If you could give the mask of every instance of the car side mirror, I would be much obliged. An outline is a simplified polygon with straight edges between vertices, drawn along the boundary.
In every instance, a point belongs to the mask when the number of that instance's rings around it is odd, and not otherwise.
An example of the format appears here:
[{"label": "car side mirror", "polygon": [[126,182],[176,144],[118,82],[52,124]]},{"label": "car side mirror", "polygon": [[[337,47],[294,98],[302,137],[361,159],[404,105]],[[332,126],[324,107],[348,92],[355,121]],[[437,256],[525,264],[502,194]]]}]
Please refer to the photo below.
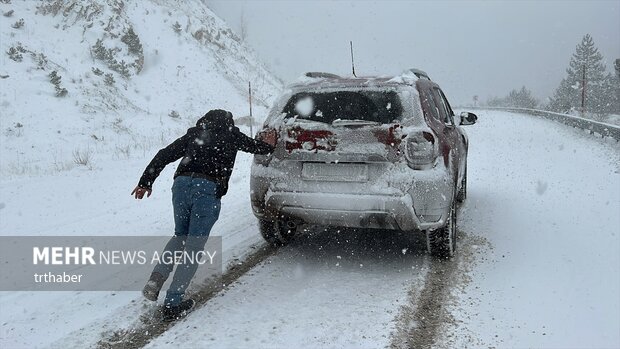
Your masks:
[{"label": "car side mirror", "polygon": [[461,118],[459,125],[463,126],[466,125],[471,125],[475,124],[478,118],[474,113],[466,112],[461,112],[460,115],[460,120]]}]

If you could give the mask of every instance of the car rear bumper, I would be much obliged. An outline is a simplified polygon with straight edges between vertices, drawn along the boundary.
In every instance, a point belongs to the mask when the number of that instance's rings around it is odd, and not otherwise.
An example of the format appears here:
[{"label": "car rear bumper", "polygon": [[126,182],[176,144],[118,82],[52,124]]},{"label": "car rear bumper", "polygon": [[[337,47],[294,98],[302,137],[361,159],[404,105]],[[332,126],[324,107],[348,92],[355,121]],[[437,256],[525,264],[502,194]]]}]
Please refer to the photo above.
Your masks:
[{"label": "car rear bumper", "polygon": [[407,194],[401,196],[387,195],[340,194],[332,193],[274,192],[270,191],[266,193],[264,203],[253,202],[253,211],[256,216],[263,219],[299,221],[312,224],[328,225],[359,228],[376,228],[408,231],[434,229],[444,226],[448,211],[448,206],[442,203],[436,207],[430,207],[426,204],[424,215],[415,212],[412,196]]}]

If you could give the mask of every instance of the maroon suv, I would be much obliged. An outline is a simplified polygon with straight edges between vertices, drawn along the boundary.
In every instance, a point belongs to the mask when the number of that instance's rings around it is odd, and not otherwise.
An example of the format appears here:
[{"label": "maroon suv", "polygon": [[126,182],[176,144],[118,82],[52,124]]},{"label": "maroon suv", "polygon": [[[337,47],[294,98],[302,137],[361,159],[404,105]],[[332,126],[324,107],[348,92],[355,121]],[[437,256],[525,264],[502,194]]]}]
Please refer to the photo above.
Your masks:
[{"label": "maroon suv", "polygon": [[303,224],[311,224],[363,228],[375,228],[426,233],[429,253],[441,257],[453,256],[456,246],[456,203],[464,200],[466,195],[468,138],[460,126],[474,124],[477,118],[473,113],[454,114],[443,92],[424,72],[412,69],[397,77],[374,77],[346,78],[324,73],[308,73],[303,81],[290,86],[275,104],[257,137],[274,136],[278,139],[275,152],[268,156],[255,155],[251,176],[251,197],[253,212],[259,220],[261,233],[268,242],[278,245],[286,243]]}]

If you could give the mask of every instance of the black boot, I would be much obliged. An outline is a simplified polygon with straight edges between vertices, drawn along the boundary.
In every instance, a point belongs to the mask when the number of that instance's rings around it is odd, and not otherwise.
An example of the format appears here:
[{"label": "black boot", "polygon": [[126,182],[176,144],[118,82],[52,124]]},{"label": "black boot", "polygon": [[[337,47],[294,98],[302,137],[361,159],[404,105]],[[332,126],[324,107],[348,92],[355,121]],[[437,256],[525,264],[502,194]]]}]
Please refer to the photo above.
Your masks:
[{"label": "black boot", "polygon": [[143,296],[147,299],[153,301],[157,301],[159,293],[166,279],[160,274],[154,271],[151,275],[149,280],[144,287],[142,291]]},{"label": "black boot", "polygon": [[163,321],[168,321],[166,322],[177,320],[187,315],[191,311],[195,304],[195,301],[191,299],[187,299],[182,301],[176,306],[165,305],[162,310],[162,317]]}]

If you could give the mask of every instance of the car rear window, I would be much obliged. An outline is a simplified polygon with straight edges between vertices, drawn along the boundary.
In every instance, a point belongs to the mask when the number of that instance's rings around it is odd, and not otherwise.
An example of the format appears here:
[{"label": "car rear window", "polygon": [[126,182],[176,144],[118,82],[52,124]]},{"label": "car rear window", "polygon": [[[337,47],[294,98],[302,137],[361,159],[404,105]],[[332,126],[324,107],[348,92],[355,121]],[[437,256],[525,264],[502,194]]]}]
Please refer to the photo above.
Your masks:
[{"label": "car rear window", "polygon": [[399,120],[402,113],[402,107],[398,93],[395,91],[337,91],[333,92],[304,92],[293,95],[286,104],[283,111],[287,118],[298,117],[296,118],[328,123],[332,123],[335,120],[361,120],[382,123],[390,123],[395,120]]}]

